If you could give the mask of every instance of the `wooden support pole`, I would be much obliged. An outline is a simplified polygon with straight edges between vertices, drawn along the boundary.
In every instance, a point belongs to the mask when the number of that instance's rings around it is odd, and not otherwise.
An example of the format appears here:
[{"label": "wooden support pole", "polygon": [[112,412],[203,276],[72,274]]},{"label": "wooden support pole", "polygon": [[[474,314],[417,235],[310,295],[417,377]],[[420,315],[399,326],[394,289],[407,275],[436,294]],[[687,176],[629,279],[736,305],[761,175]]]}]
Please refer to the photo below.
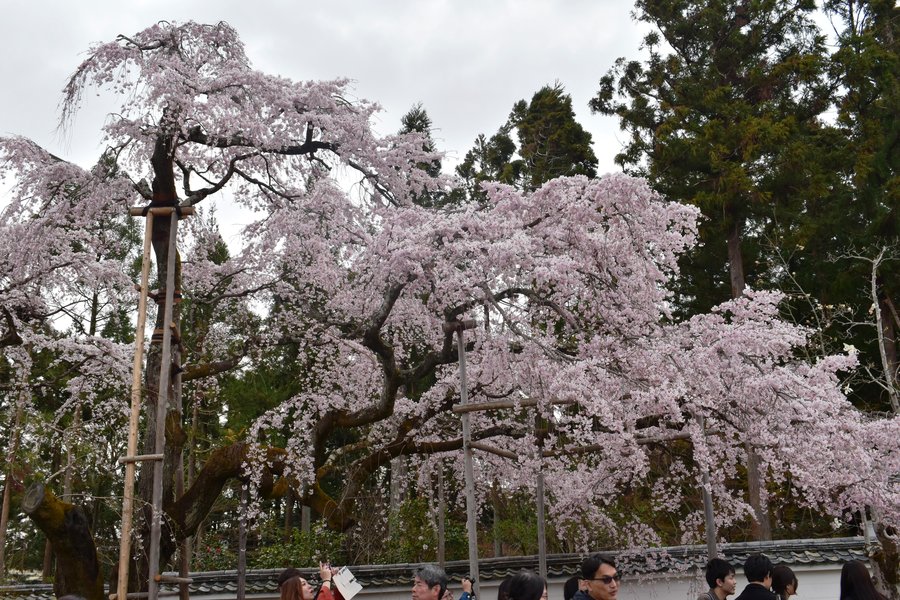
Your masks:
[{"label": "wooden support pole", "polygon": [[[463,441],[465,485],[470,573],[473,583],[473,591],[476,598],[480,598],[480,583],[478,558],[476,508],[473,457],[473,451],[471,445],[471,431],[468,411],[461,414]],[[464,330],[475,326],[473,321],[469,327],[469,322],[458,322],[454,324],[445,324],[445,332],[447,325],[455,325],[457,336],[460,379],[460,396],[461,404],[464,405],[468,402],[466,372]]]},{"label": "wooden support pole", "polygon": [[120,464],[124,464],[141,462],[148,461],[163,460],[164,456],[163,454],[144,454],[146,455],[141,455],[120,457],[117,462]]},{"label": "wooden support pole", "polygon": [[[704,512],[708,560],[718,557],[716,544],[717,530],[714,515],[714,510],[713,501],[711,493],[709,471],[708,467],[701,466],[702,474],[702,494],[704,505]],[[705,434],[705,420],[702,416],[698,416],[698,421],[701,431]]]},{"label": "wooden support pole", "polygon": [[[133,592],[127,594],[126,597],[129,600],[139,600],[144,599],[148,597],[148,592]],[[160,591],[158,594],[159,597],[173,597],[179,594],[177,591]],[[118,596],[116,593],[113,593],[108,595],[109,600],[117,600]]]},{"label": "wooden support pole", "polygon": [[437,558],[439,566],[444,568],[446,561],[446,537],[445,524],[446,502],[444,485],[443,462],[441,459],[438,469],[438,496],[437,519],[438,530],[437,535]]},{"label": "wooden support pole", "polygon": [[541,422],[540,414],[535,415],[535,432],[537,445],[535,451],[538,462],[538,471],[536,477],[536,504],[538,556],[539,575],[546,580],[547,576],[547,550],[546,545],[545,522],[544,474],[542,468],[542,462],[543,436],[541,432],[544,428]]},{"label": "wooden support pole", "polygon": [[[525,397],[526,398],[496,400],[484,402],[476,402],[465,404],[460,403],[452,407],[453,413],[462,414],[472,412],[520,407],[528,407],[537,405],[539,401],[535,398]],[[552,399],[545,402],[550,405],[569,405],[577,403],[574,399]]]},{"label": "wooden support pole", "polygon": [[154,580],[161,583],[168,583],[189,584],[193,582],[193,579],[189,577],[185,577],[169,575],[165,574],[158,574],[154,576]]},{"label": "wooden support pole", "polygon": [[[163,511],[162,507],[164,467],[163,461],[156,461],[154,465],[153,473],[151,533],[149,559],[149,575],[148,596],[149,600],[157,600],[159,589],[155,576],[159,574],[160,542]],[[165,425],[169,399],[169,388],[171,384],[172,344],[172,327],[165,327],[163,334],[159,383],[156,412],[155,453],[164,453],[165,443]],[[178,215],[175,211],[170,211],[170,226],[166,272],[166,294],[163,323],[172,323],[174,302],[175,284],[176,250]]]},{"label": "wooden support pole", "polygon": [[129,216],[168,216],[175,212],[179,212],[184,216],[194,215],[195,208],[191,206],[178,207],[168,206],[148,207],[133,207],[129,208]]},{"label": "wooden support pole", "polygon": [[[131,406],[126,459],[135,457],[137,450],[138,426],[140,414],[142,369],[149,277],[151,243],[153,219],[149,217],[145,223],[145,233],[142,260],[141,280],[136,331],[131,394]],[[135,464],[134,460],[125,460],[125,477],[123,495],[122,523],[118,568],[117,597],[125,598],[127,594],[129,572],[134,498]]]},{"label": "wooden support pole", "polygon": [[506,458],[515,460],[518,459],[518,455],[513,452],[495,447],[481,442],[476,442],[472,441],[469,445],[471,448],[480,450]]},{"label": "wooden support pole", "polygon": [[[177,412],[177,419],[179,423],[183,422],[183,415],[184,411],[182,393],[181,368],[182,359],[181,354],[181,338],[177,328],[173,322],[172,326],[175,337],[173,352],[173,361],[176,367],[173,379],[173,403]],[[190,538],[183,538],[179,544],[179,573],[182,580],[189,579],[190,565]],[[175,473],[175,495],[179,498],[184,495],[185,487],[184,456],[183,445],[179,445],[179,451],[176,458],[177,462]],[[179,594],[180,600],[190,600],[189,581],[179,581]],[[179,290],[176,290],[174,302],[178,303]]]}]

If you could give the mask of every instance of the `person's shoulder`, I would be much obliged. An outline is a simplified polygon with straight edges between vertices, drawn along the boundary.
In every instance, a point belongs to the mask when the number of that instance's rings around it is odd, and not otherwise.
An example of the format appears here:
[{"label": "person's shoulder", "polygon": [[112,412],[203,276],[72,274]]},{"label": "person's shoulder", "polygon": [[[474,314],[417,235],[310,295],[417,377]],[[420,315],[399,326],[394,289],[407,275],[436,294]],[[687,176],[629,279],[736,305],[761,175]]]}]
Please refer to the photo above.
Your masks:
[{"label": "person's shoulder", "polygon": [[592,600],[592,599],[586,591],[582,590],[578,590],[574,595],[572,599],[573,600]]},{"label": "person's shoulder", "polygon": [[739,595],[734,600],[777,600],[777,596],[772,592],[759,583],[749,583]]}]

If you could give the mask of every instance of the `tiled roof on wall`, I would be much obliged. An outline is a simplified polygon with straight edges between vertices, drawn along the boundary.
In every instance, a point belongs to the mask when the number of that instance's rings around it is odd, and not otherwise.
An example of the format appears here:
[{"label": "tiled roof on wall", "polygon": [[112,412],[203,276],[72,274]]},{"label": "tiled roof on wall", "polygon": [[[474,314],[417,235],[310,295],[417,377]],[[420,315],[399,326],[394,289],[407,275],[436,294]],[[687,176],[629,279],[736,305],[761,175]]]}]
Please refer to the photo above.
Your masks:
[{"label": "tiled roof on wall", "polygon": [[[739,568],[750,554],[760,552],[766,554],[774,563],[818,565],[840,564],[853,559],[867,561],[866,541],[861,537],[846,538],[794,540],[722,544],[719,549],[723,557]],[[695,545],[660,548],[639,554],[629,553],[614,553],[622,570],[629,573],[683,573],[703,568],[707,559],[706,546]],[[422,563],[408,563],[388,565],[352,565],[353,573],[363,586],[369,588],[411,585],[413,570]],[[234,597],[237,589],[237,571],[194,572],[189,589],[191,598],[211,598]],[[481,580],[499,580],[522,569],[538,570],[538,556],[480,558],[479,566]],[[277,576],[283,569],[248,570],[245,577],[245,589],[247,597],[256,596],[277,597]],[[0,600],[50,600],[54,598],[51,584],[46,584],[0,586]],[[547,557],[549,578],[576,575],[585,554],[554,554]],[[470,571],[467,561],[449,561],[445,566],[450,579],[457,582]],[[162,584],[161,595],[177,597],[177,586]],[[313,577],[317,576],[317,569],[301,569],[305,576]]]}]

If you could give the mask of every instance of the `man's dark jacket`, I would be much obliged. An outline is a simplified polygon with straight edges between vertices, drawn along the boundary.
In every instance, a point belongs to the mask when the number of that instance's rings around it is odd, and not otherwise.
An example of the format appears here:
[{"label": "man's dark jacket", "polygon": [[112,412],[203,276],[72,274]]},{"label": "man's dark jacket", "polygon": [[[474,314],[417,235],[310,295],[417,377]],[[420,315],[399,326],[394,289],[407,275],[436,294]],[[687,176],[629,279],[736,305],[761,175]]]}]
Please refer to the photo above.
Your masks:
[{"label": "man's dark jacket", "polygon": [[594,600],[587,591],[582,590],[578,590],[573,597],[572,600]]},{"label": "man's dark jacket", "polygon": [[760,583],[748,583],[740,595],[737,596],[735,600],[777,600],[777,596]]}]

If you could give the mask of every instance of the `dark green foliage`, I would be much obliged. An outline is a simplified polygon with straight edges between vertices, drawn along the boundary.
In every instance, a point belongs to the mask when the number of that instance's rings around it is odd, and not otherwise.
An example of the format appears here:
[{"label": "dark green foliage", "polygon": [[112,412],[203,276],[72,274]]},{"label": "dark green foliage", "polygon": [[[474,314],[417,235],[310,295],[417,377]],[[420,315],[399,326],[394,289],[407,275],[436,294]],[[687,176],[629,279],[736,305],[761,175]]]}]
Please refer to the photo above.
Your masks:
[{"label": "dark green foliage", "polygon": [[333,532],[325,528],[313,527],[309,533],[294,529],[288,542],[274,542],[263,545],[257,549],[252,558],[252,567],[257,568],[279,568],[294,567],[298,568],[311,567],[317,567],[320,561],[329,562],[335,565],[343,565],[348,563],[343,547],[345,542],[345,537],[342,533]]},{"label": "dark green foliage", "polygon": [[516,129],[519,141],[519,154],[523,163],[521,175],[524,179],[521,186],[527,190],[533,190],[550,180],[560,176],[585,175],[592,178],[596,176],[597,159],[591,147],[591,135],[575,119],[571,98],[558,83],[553,86],[545,86],[535,93],[530,103],[521,100],[514,105],[509,121]]},{"label": "dark green foliage", "polygon": [[[411,108],[401,119],[401,134],[414,133],[420,133],[425,137],[422,146],[422,150],[433,153],[437,151],[431,134],[432,130],[432,121],[422,104],[418,103]],[[438,207],[446,205],[451,201],[447,194],[440,192],[428,192],[414,195],[413,202],[423,207]],[[440,159],[435,159],[427,163],[418,163],[417,167],[432,177],[436,177],[440,174],[442,166]]]},{"label": "dark green foliage", "polygon": [[[823,40],[810,18],[815,3],[778,0],[687,2],[683,0],[638,1],[637,18],[653,25],[656,30],[644,39],[649,58],[643,63],[622,59],[601,79],[599,92],[591,102],[592,110],[617,117],[630,139],[616,161],[631,172],[647,176],[655,189],[672,199],[692,203],[702,210],[701,237],[704,244],[684,259],[685,280],[679,291],[679,309],[688,314],[703,311],[741,291],[742,285],[729,291],[736,268],[744,269],[748,283],[757,288],[767,276],[762,269],[766,227],[777,214],[797,211],[796,186],[809,176],[801,159],[819,128],[816,118],[828,107],[830,94],[823,78],[825,63]],[[725,247],[729,237],[736,242],[732,256]]]},{"label": "dark green foliage", "polygon": [[[466,183],[467,194],[470,199],[479,200],[484,197],[479,185],[488,181],[510,184],[527,191],[535,190],[554,177],[582,174],[591,177],[596,176],[597,159],[591,147],[591,136],[575,119],[571,99],[560,84],[544,87],[534,94],[530,103],[523,100],[516,102],[506,123],[489,140],[483,133],[476,138],[475,145],[466,155],[464,160],[457,168],[457,173]],[[519,142],[518,147],[511,136],[514,130]]]}]

